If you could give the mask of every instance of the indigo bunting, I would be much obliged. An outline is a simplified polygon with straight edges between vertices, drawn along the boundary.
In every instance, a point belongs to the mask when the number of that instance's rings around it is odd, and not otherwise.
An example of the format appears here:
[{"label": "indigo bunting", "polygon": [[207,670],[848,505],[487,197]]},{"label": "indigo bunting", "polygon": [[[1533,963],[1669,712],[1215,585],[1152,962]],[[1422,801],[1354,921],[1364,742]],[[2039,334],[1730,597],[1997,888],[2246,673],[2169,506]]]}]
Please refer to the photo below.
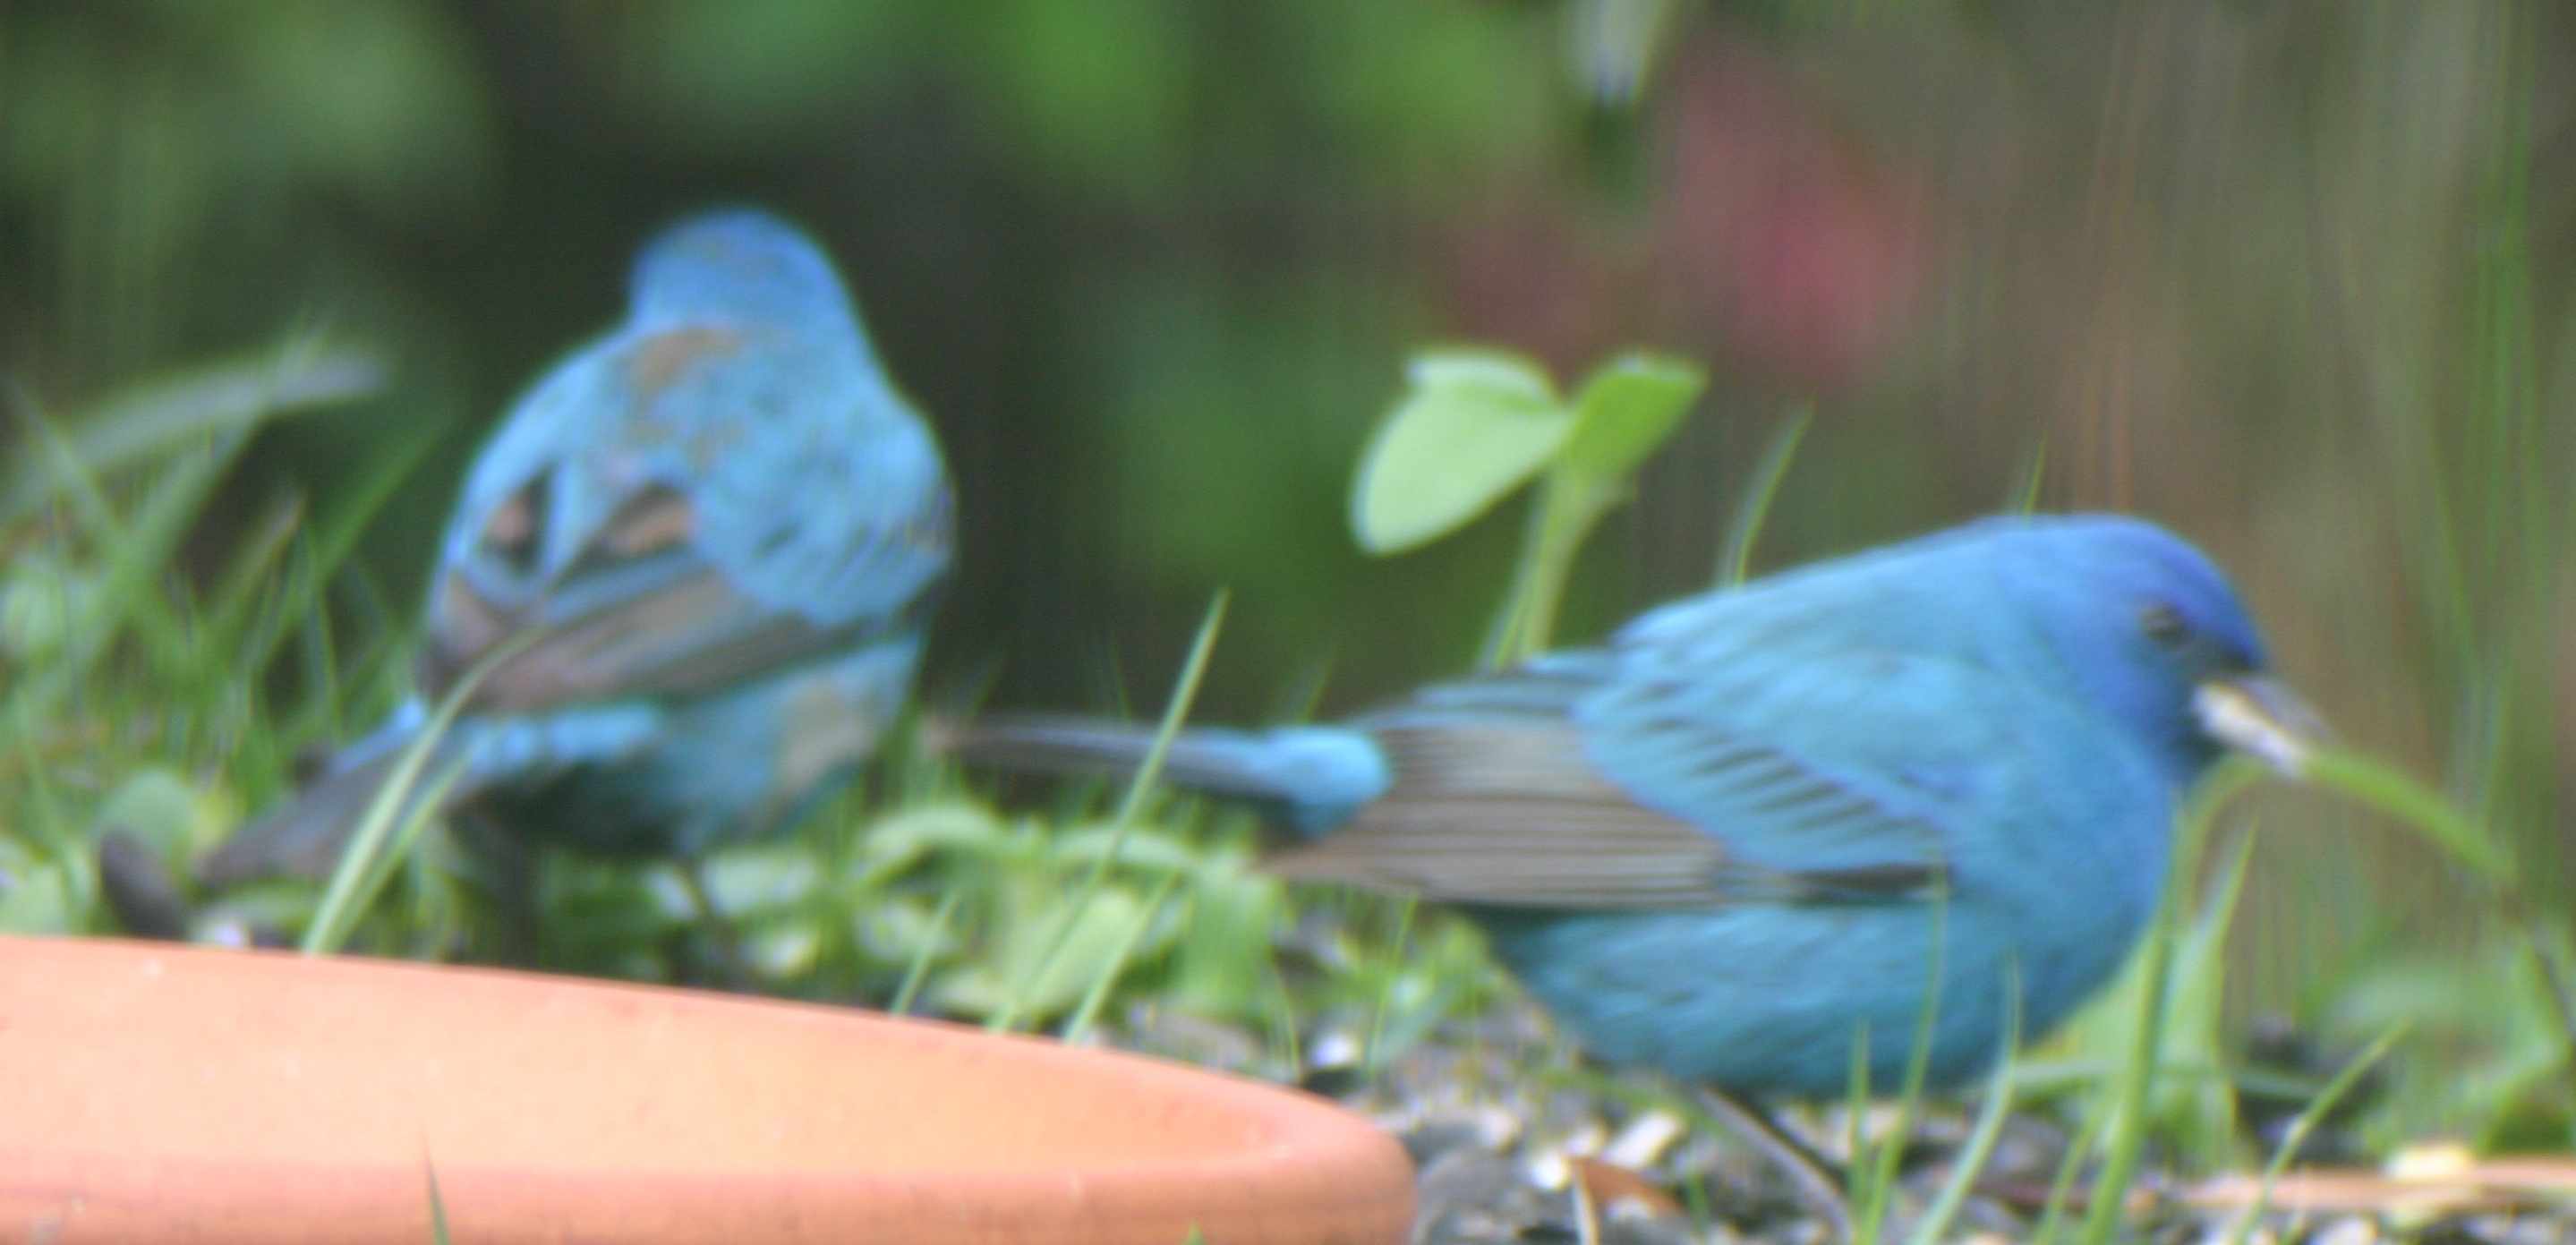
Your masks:
[{"label": "indigo bunting", "polygon": [[341,754],[303,797],[253,823],[199,864],[200,880],[219,885],[270,872],[319,873],[441,697],[484,666],[426,772],[460,766],[446,795],[515,840],[554,842],[599,854],[695,856],[714,844],[782,826],[866,759],[907,698],[952,544],[951,494],[935,438],[886,375],[828,258],[795,228],[757,211],[731,210],[687,220],[650,241],[635,263],[625,321],[566,357],[520,398],[473,466],[445,529],[430,586],[418,696]]},{"label": "indigo bunting", "polygon": [[[1400,890],[1458,906],[1484,928],[1498,957],[1593,1054],[1743,1095],[1837,1098],[1849,1085],[1857,1041],[1874,1089],[1900,1085],[1929,997],[1928,1079],[1936,1085],[1975,1075],[1997,1056],[2016,987],[2026,1033],[2054,1024],[2112,975],[2159,900],[2177,797],[2232,743],[2286,756],[2314,722],[2268,678],[2256,629],[2218,569],[2186,542],[2144,521],[2110,516],[2000,517],[1672,603],[1630,622],[1601,647],[1549,653],[1508,671],[1432,686],[1338,725],[1181,732],[1165,761],[1176,784],[1254,802],[1293,836],[1267,863],[1281,875]],[[1066,718],[1018,718],[965,727],[949,743],[968,761],[1059,770],[1133,766],[1151,744],[1149,729]]]}]

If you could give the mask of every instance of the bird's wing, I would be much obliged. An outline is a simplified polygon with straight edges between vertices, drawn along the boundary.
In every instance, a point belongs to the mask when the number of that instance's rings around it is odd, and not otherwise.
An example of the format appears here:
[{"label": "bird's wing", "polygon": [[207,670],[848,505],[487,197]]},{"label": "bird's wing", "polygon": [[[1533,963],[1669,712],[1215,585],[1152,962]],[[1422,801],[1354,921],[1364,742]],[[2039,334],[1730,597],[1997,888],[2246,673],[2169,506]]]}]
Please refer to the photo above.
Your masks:
[{"label": "bird's wing", "polygon": [[[517,459],[481,464],[456,517],[433,589],[423,683],[432,696],[505,646],[518,645],[476,688],[472,709],[521,713],[609,697],[698,694],[917,625],[950,558],[950,495],[934,441],[874,372],[855,373],[844,359],[762,341],[756,332],[677,329],[646,335],[601,353],[594,363],[609,380],[587,375],[559,407],[608,405],[617,418],[594,421],[587,434],[537,442]],[[504,433],[492,452],[519,449]]]},{"label": "bird's wing", "polygon": [[1283,852],[1273,865],[1288,876],[1369,883],[1454,902],[1533,907],[1664,908],[1763,902],[1885,902],[1929,898],[1944,884],[1968,825],[2007,821],[1984,835],[1999,844],[2058,818],[2100,812],[2049,788],[2069,756],[2105,741],[2066,703],[1970,662],[1937,656],[1806,647],[1804,651],[1740,652],[1721,658],[1704,646],[1677,664],[1669,653],[1618,651],[1542,660],[1533,670],[1443,687],[1368,720],[1395,773],[1390,792],[1333,833]]}]

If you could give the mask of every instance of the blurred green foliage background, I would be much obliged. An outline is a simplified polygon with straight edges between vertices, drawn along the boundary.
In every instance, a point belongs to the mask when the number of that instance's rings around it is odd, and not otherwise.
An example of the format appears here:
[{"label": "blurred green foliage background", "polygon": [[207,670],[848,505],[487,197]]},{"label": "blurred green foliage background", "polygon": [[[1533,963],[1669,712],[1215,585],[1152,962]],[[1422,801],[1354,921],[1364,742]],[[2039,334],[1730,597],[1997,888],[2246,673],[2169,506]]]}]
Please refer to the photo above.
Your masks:
[{"label": "blurred green foliage background", "polygon": [[[1523,350],[1567,376],[1630,344],[1709,361],[1712,392],[1586,558],[1560,633],[1571,639],[1712,579],[1723,529],[1764,445],[1802,403],[1814,419],[1772,510],[1756,569],[1886,540],[2004,506],[2035,472],[2045,507],[2139,510],[2184,531],[2235,571],[2291,677],[2353,742],[2399,756],[2520,843],[2545,896],[2566,894],[2576,668],[2576,323],[2565,278],[2576,239],[2575,15],[2552,3],[2342,1],[1207,4],[1178,0],[929,4],[435,2],[53,4],[0,2],[0,359],[14,404],[65,418],[129,382],[315,329],[380,350],[394,371],[380,397],[264,430],[181,547],[184,568],[211,575],[290,492],[329,514],[386,440],[428,437],[333,601],[361,633],[405,628],[437,521],[480,432],[551,358],[619,313],[624,265],[649,229],[711,202],[758,201],[804,222],[842,259],[882,354],[938,427],[962,487],[964,572],[935,642],[930,698],[1066,708],[1157,704],[1212,590],[1235,592],[1199,716],[1260,719],[1348,707],[1471,663],[1519,538],[1519,503],[1429,551],[1370,561],[1349,537],[1348,473],[1416,347],[1463,339]],[[2319,798],[2272,792],[2233,946],[2236,1001],[2370,1033],[2388,1013],[2423,1014],[2462,1052],[2511,1042],[2507,986],[2442,967],[2491,935],[2469,889],[2417,845]],[[1632,60],[1615,22],[1642,15],[1654,36]],[[14,419],[0,453],[30,453]]]}]

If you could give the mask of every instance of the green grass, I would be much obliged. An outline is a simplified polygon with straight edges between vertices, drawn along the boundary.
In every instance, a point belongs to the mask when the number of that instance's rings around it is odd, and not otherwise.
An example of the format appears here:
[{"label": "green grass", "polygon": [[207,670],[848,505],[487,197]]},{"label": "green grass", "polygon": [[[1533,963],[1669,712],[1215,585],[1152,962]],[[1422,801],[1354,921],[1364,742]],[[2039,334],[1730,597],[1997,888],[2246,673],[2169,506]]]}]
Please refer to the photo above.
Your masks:
[{"label": "green grass", "polygon": [[[1363,1030],[1368,1070],[1508,990],[1471,933],[1441,912],[1349,893],[1291,892],[1256,872],[1249,820],[1161,790],[1156,768],[1211,661],[1226,606],[1211,606],[1166,707],[1153,756],[1103,815],[1101,788],[1067,787],[1036,812],[999,809],[905,732],[868,777],[783,840],[729,848],[706,861],[706,880],[762,989],[1083,1037],[1137,1009],[1178,1008],[1264,1036],[1260,1071],[1295,1072],[1300,1035],[1330,1017]],[[0,699],[0,931],[109,932],[92,867],[96,836],[110,826],[137,833],[176,868],[285,786],[287,761],[301,745],[342,737],[393,702],[404,633],[347,563],[358,532],[422,452],[419,441],[388,448],[326,512],[292,493],[268,500],[209,577],[174,574],[175,552],[252,429],[284,406],[241,408],[238,368],[152,388],[158,443],[91,461],[68,428],[90,424],[21,411],[46,473],[15,478],[21,511],[1,532],[0,657],[10,678]],[[2082,1241],[2122,1239],[2122,1195],[2155,1154],[2197,1172],[2244,1166],[2255,1157],[2236,1127],[2230,1083],[2253,1077],[2232,1056],[2225,953],[2254,838],[2251,826],[2220,815],[2255,775],[2225,768],[2185,811],[2166,901],[2125,981],[2027,1061],[2008,1057],[1986,1091],[1971,1139],[1927,1208],[1899,1205],[1898,1163],[1921,1107],[1921,1044],[1891,1132],[1852,1140],[1852,1200],[1867,1236],[1917,1209],[1916,1237],[1932,1240],[1956,1218],[2012,1109],[2049,1110],[2079,1126],[2037,1237],[2060,1240],[2072,1190],[2085,1191]],[[300,928],[304,947],[440,957],[468,944],[489,916],[408,790],[447,782],[430,741],[413,749],[328,886],[272,885],[217,898],[199,926]],[[2490,956],[2534,977],[2508,1073],[2491,1079],[2491,1110],[2529,1112],[2506,1092],[2569,1074],[2564,919],[2530,893],[2512,841],[2492,833],[2482,815],[2370,758],[2336,750],[2308,759],[2312,782],[2405,827],[2487,887],[2511,934]],[[650,981],[685,979],[707,961],[706,935],[674,867],[551,858],[543,871],[541,966]],[[1806,422],[1787,423],[1754,467],[1726,543],[1725,577],[1741,577]],[[2327,1085],[2271,1168],[2397,1039],[2386,1024],[2367,1054]],[[1328,948],[1283,951],[1286,932],[1317,910],[1331,916]],[[1532,541],[1555,584],[1579,549]],[[1544,635],[1549,620],[1532,617],[1528,573],[1507,613]],[[223,417],[172,420],[193,401]]]},{"label": "green grass", "polygon": [[[2041,187],[2085,227],[2046,246],[2119,262],[2067,267],[2066,335],[2036,352],[2093,361],[2143,397],[2135,426],[2056,397],[2078,373],[1983,342],[1997,302],[2050,296],[2011,275],[2034,251],[1965,237],[1939,311],[1976,350],[1919,340],[1880,394],[1829,394],[1762,448],[1680,485],[1734,490],[1717,509],[1719,579],[1761,570],[1763,541],[1809,546],[1933,522],[1927,476],[2007,506],[2136,503],[2272,558],[2258,585],[2294,624],[2273,642],[2361,747],[2408,756],[2410,773],[2331,753],[2310,776],[2329,796],[2266,791],[2206,812],[2214,838],[2182,850],[2150,951],[2080,1019],[2030,1048],[1984,1101],[2072,1120],[2076,1136],[2037,1239],[2126,1230],[2098,1207],[2136,1164],[2188,1173],[2265,1163],[2234,1120],[2230,1090],[2284,1079],[2240,1062],[2236,1036],[2250,1011],[2281,1009],[2334,1050],[2382,1052],[2368,1093],[2348,1077],[2288,1079],[2323,1103],[2347,1088],[2375,1148],[2443,1132],[2492,1148],[2576,1146],[2566,683],[2576,508],[2568,492],[2576,331],[2559,286],[2567,240],[2550,115],[2553,11],[2521,0],[2455,10],[2364,0],[2307,13],[2223,5],[2185,24],[2116,18],[2102,75],[2066,72],[2083,40],[2032,60],[2032,29],[1979,5],[1895,33],[1932,68],[1894,77],[1895,109],[1937,118],[1907,130],[1851,71],[1875,51],[1858,28],[1798,50],[1858,145],[1952,153],[1953,132],[2096,176]],[[0,931],[110,933],[91,860],[105,828],[128,830],[176,867],[287,790],[298,751],[352,737],[398,697],[412,644],[411,585],[378,583],[356,549],[399,490],[448,491],[419,470],[437,433],[375,351],[304,332],[57,410],[11,378],[0,411]],[[1282,887],[1257,875],[1243,818],[1139,785],[1006,809],[906,743],[787,839],[723,852],[708,867],[762,989],[1066,1032],[1115,1023],[1127,1008],[1192,1009],[1261,1033],[1278,1068],[1322,1017],[1366,1031],[1369,1069],[1507,988],[1466,929],[1433,908]],[[208,280],[199,228],[268,204],[291,251],[310,249],[298,201],[390,205],[396,167],[471,172],[463,141],[360,141],[347,109],[292,109],[319,129],[260,130],[298,72],[269,62],[246,24],[227,35],[231,113],[124,41],[72,30],[12,96],[53,138],[19,146],[15,202],[31,225],[29,375],[93,376],[190,326],[239,322],[243,289]],[[274,884],[223,897],[199,916],[208,936],[269,925],[319,946],[434,958],[472,944],[490,918],[434,823],[391,819],[335,888]],[[539,962],[564,970],[664,981],[695,973],[707,950],[674,871],[558,858],[544,870]],[[1459,61],[1458,85],[1403,57],[1458,43],[1447,29],[1389,42],[1384,73],[1301,78],[1376,83],[1387,133],[1470,138],[1546,169],[1544,91],[1513,90],[1512,124],[1494,130],[1478,100],[1528,53]],[[244,478],[244,444],[268,423],[357,403],[396,439],[307,488]],[[1492,651],[1528,647],[1609,490],[1531,507],[1530,547]],[[1208,344],[1186,419],[1222,401],[1274,413],[1312,395],[1289,365],[1251,374]],[[331,73],[437,106],[387,112],[469,131],[482,116],[466,76]],[[1898,445],[1934,464],[1881,496],[1854,495],[1855,439]],[[184,159],[200,113],[282,155],[260,160]],[[1237,462],[1165,445],[1173,421],[1121,424],[1130,461]],[[2049,239],[2057,207],[2000,198],[1992,235]],[[1134,331],[1150,345],[1121,399],[1170,387],[1171,334]],[[1194,523],[1200,565],[1242,556],[1243,530]],[[1281,948],[1282,932],[1319,910],[1337,922],[1330,946]],[[1855,5],[1756,5],[1802,34]],[[2217,31],[2225,56],[2176,56],[2161,31]],[[1333,211],[1364,218],[1373,183],[1351,163]],[[284,283],[306,278],[250,231],[239,241]],[[1980,119],[1994,82],[2035,115]],[[204,518],[219,489],[241,504],[220,528]],[[1325,273],[1319,289],[1386,290]],[[1302,269],[1334,258],[1280,247]]]},{"label": "green grass", "polygon": [[[1102,888],[1110,868],[1117,863],[1142,809],[1155,788],[1171,744],[1179,732],[1204,675],[1225,615],[1226,597],[1221,593],[1212,603],[1200,627],[1147,754],[1131,779],[1110,829],[1108,841],[1076,887],[1058,925],[1008,1006],[987,1021],[988,1028],[1008,1031],[1026,1012],[1038,985],[1062,959],[1076,931],[1102,911]],[[1113,931],[1116,939],[1064,1031],[1068,1039],[1087,1029],[1113,983],[1184,870],[1176,861],[1140,908],[1127,929]]]},{"label": "green grass", "polygon": [[2346,1065],[2319,1091],[2309,1105],[2298,1114],[2263,1169],[2258,1197],[2243,1212],[2230,1229],[2230,1245],[2245,1245],[2266,1208],[2278,1178],[2296,1158],[2302,1146],[2322,1118],[2337,1105],[2367,1071],[2379,1063],[2405,1031],[2401,1025],[2390,1029]]}]

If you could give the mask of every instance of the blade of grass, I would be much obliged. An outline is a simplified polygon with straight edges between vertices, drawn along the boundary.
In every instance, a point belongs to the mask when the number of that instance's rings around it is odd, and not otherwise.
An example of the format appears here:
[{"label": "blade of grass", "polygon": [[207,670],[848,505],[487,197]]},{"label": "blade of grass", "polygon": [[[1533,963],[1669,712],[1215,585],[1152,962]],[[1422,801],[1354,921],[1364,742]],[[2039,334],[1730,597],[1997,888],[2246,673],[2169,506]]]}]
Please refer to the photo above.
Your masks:
[{"label": "blade of grass", "polygon": [[1085,905],[1096,895],[1159,778],[1172,741],[1177,737],[1200,684],[1227,609],[1229,594],[1221,590],[1214,598],[1198,630],[1180,676],[1147,753],[1130,783],[1114,820],[1108,848],[1091,863],[1042,955],[1018,984],[1011,1001],[985,1022],[988,1031],[1007,1032],[1020,1022],[1034,988],[1045,981]]},{"label": "blade of grass", "polygon": [[2034,1245],[2054,1245],[2065,1226],[2065,1214],[2085,1157],[2094,1151],[2111,1117],[2111,1111],[2098,1103],[2085,1113],[2085,1118],[2061,1159],[2039,1221],[2030,1238]]},{"label": "blade of grass", "polygon": [[[1704,1085],[1685,1085],[1666,1079],[1643,1084],[1592,1067],[1547,1065],[1536,1074],[1545,1092],[1572,1086],[1591,1098],[1619,1101],[1635,1113],[1658,1109],[1681,1119],[1685,1127],[1705,1137],[1727,1137],[1752,1145],[1764,1160],[1775,1165],[1799,1187],[1802,1196],[1833,1204],[1814,1207],[1832,1218],[1833,1238],[1858,1240],[1833,1186],[1810,1183],[1829,1180],[1829,1163],[1774,1118],[1730,1094]],[[1704,1207],[1707,1191],[1700,1186],[1698,1196]]]},{"label": "blade of grass", "polygon": [[1683,1183],[1681,1197],[1695,1240],[1714,1238],[1715,1213],[1705,1172],[1693,1171]]},{"label": "blade of grass", "polygon": [[397,700],[408,671],[399,659],[419,648],[416,619],[395,617],[368,576],[353,573],[340,579],[360,605],[345,633],[355,638],[342,657],[338,638],[342,633],[329,610],[307,610],[302,628],[304,657],[298,664],[312,692],[303,697],[277,732],[287,739],[344,738],[351,730],[350,709],[365,707],[370,695]]},{"label": "blade of grass", "polygon": [[[2158,909],[2145,934],[2141,973],[2143,989],[2107,1132],[2108,1152],[2092,1188],[2080,1240],[2089,1245],[2108,1245],[2119,1227],[2129,1191],[2144,1157],[2148,1099],[2157,1070],[2169,1000],[2171,967],[2188,886],[2169,876],[2159,890]],[[2193,793],[2179,819],[2176,857],[2193,858],[2220,806],[2247,787],[2261,771],[2255,762],[2239,757],[2224,762]]]},{"label": "blade of grass", "polygon": [[301,488],[288,487],[270,497],[236,543],[223,571],[215,579],[208,597],[210,617],[219,618],[242,613],[272,583],[285,573],[283,564],[294,547],[294,538],[308,526],[311,516],[308,497]]},{"label": "blade of grass", "polygon": [[[327,344],[305,333],[244,359],[210,366],[177,378],[147,382],[112,397],[75,418],[64,450],[100,473],[136,463],[193,436],[239,434],[274,416],[313,410],[366,397],[381,390],[388,372],[380,356],[360,347]],[[0,486],[0,525],[17,520],[41,504],[51,491],[48,465],[39,461],[21,464]]]},{"label": "blade of grass", "polygon": [[1933,902],[1927,987],[1911,1041],[1894,1122],[1888,1134],[1866,1157],[1855,1148],[1853,1161],[1855,1240],[1877,1241],[1893,1201],[1898,1165],[1919,1113],[1928,1070],[1946,967],[1946,929],[1947,897],[1945,892]]},{"label": "blade of grass", "polygon": [[1734,586],[1748,579],[1753,550],[1796,451],[1812,419],[1813,409],[1811,403],[1801,403],[1770,439],[1756,465],[1743,498],[1734,513],[1724,543],[1717,579],[1721,585]]},{"label": "blade of grass", "polygon": [[2279,1176],[2285,1171],[2314,1129],[2369,1068],[2382,1060],[2409,1027],[2403,1023],[2391,1026],[2331,1078],[2317,1096],[2294,1117],[2262,1174],[2254,1200],[2247,1205],[2234,1224],[2229,1235],[2229,1245],[2246,1245],[2258,1220],[2266,1210]]},{"label": "blade of grass", "polygon": [[465,758],[450,759],[426,782],[420,781],[421,769],[443,737],[453,718],[434,717],[369,804],[358,829],[338,860],[315,915],[298,947],[304,955],[335,954],[393,870],[465,769]]},{"label": "blade of grass", "polygon": [[[349,926],[374,903],[399,868],[410,858],[415,843],[467,769],[465,758],[452,759],[421,785],[419,796],[410,802],[410,811],[402,818],[386,848],[366,858],[365,870],[356,885],[346,909]],[[338,950],[338,939],[321,949],[325,953]],[[339,939],[344,939],[349,929],[338,930]]]},{"label": "blade of grass", "polygon": [[2335,749],[2319,749],[2304,757],[2299,776],[2391,816],[2419,832],[2445,854],[2477,871],[2493,892],[2500,918],[2517,931],[2545,984],[2555,1018],[2572,1049],[2576,1049],[2576,996],[2571,996],[2571,971],[2559,958],[2558,923],[2534,903],[2524,888],[2510,848],[2435,792],[2402,771],[2364,755]]},{"label": "blade of grass", "polygon": [[1265,1012],[1270,1036],[1284,1067],[1303,1071],[1306,1067],[1296,1000],[1276,956],[1268,956],[1262,961],[1271,987],[1269,996],[1273,1006]]},{"label": "blade of grass", "polygon": [[2509,888],[2514,883],[2513,859],[2507,847],[2453,807],[2448,800],[2401,771],[2360,754],[2333,749],[2321,749],[2306,755],[2299,776],[2385,813],[2416,830],[2452,858],[2478,872],[2484,881]]},{"label": "blade of grass", "polygon": [[[1372,1081],[1382,1069],[1387,1020],[1393,1009],[1395,992],[1401,978],[1399,973],[1389,973],[1377,993],[1362,1054],[1362,1066]],[[1400,964],[1407,956],[1419,907],[1419,897],[1407,894],[1397,900],[1396,929],[1391,943],[1393,954]]]},{"label": "blade of grass", "polygon": [[[2226,945],[2250,862],[2258,827],[2248,822],[2194,919],[2180,935],[2174,969],[2176,979],[2167,1006],[2168,1029],[2159,1052],[2172,1053],[2179,1046],[2202,1067],[2223,1064],[2221,1013],[2226,989]],[[2220,1074],[2183,1087],[2198,1092],[2198,1100],[2178,1126],[2186,1130],[2180,1140],[2183,1154],[2202,1167],[2216,1167],[2236,1159],[2235,1097],[2222,1067]],[[2161,1053],[2159,1073],[2170,1090],[2176,1079],[2168,1055]],[[2177,874],[2184,879],[2198,876],[2201,851],[2196,850],[2189,868]]]},{"label": "blade of grass", "polygon": [[41,738],[40,723],[23,719],[12,724],[10,735],[13,750],[21,761],[26,802],[31,808],[32,837],[43,847],[47,855],[59,858],[76,858],[82,854],[83,847],[77,831],[67,823],[51,778],[51,767],[37,746]]},{"label": "blade of grass", "polygon": [[1849,1158],[1848,1176],[1861,1179],[1860,1167],[1867,1151],[1862,1130],[1870,1101],[1869,1051],[1871,1031],[1867,1022],[1855,1024],[1848,1066],[1845,1107],[1844,1152]]},{"label": "blade of grass", "polygon": [[[354,483],[346,487],[345,497],[326,514],[306,514],[309,521],[296,527],[308,540],[301,578],[289,581],[282,592],[267,604],[279,613],[290,614],[318,607],[332,577],[354,550],[366,529],[437,440],[434,429],[406,424],[405,431],[389,439],[365,461]],[[271,628],[243,647],[241,669],[263,669],[285,637],[285,628]],[[217,625],[226,635],[236,634],[261,598],[247,593],[216,611]]]},{"label": "blade of grass", "polygon": [[1996,1072],[1989,1079],[1986,1095],[1966,1149],[1954,1160],[1950,1175],[1908,1239],[1916,1245],[1932,1245],[1947,1238],[1947,1231],[1997,1144],[2013,1099],[2013,1068],[2022,1026],[2020,975],[2016,969],[2007,974],[2006,1018]]},{"label": "blade of grass", "polygon": [[908,1014],[926,978],[939,940],[945,933],[964,892],[952,885],[943,895],[919,948],[910,959],[898,990],[887,1010],[891,1015],[902,1016]]},{"label": "blade of grass", "polygon": [[2147,1126],[2147,1104],[2162,1032],[2167,999],[2167,977],[2174,944],[2177,902],[2171,896],[2175,888],[2168,886],[2158,915],[2146,933],[2143,997],[2133,1026],[2129,1059],[2115,1088],[2106,1158],[2089,1194],[2087,1216],[2079,1239],[2089,1245],[2108,1245],[2118,1229],[2127,1193],[2142,1162]]},{"label": "blade of grass", "polygon": [[2026,515],[2035,513],[2039,507],[2047,454],[2046,440],[2044,436],[2032,446],[2016,471],[2015,484],[2007,495],[2007,512]]},{"label": "blade of grass", "polygon": [[423,1168],[431,1220],[431,1239],[435,1245],[449,1245],[450,1229],[434,1164],[424,1152]]},{"label": "blade of grass", "polygon": [[[2307,1097],[2322,1087],[2322,1079],[2257,1068],[2228,1067],[2199,1062],[2167,1061],[2160,1069],[2160,1075],[2167,1078],[2218,1080],[2242,1092],[2281,1097]],[[2024,1060],[2017,1063],[2017,1090],[2041,1094],[2098,1080],[2108,1075],[2117,1065],[2087,1059]]]},{"label": "blade of grass", "polygon": [[50,720],[63,697],[88,676],[116,639],[129,628],[164,665],[185,650],[184,632],[152,590],[205,498],[244,443],[238,434],[174,461],[158,480],[131,523],[118,522],[99,483],[40,415],[27,409],[25,418],[62,474],[72,506],[109,554],[96,599],[69,630],[69,641],[52,662],[13,692],[10,722]]},{"label": "blade of grass", "polygon": [[463,757],[441,768],[441,782],[416,802],[412,797],[421,787],[421,776],[483,678],[539,640],[543,632],[533,630],[503,644],[466,673],[441,701],[417,737],[407,746],[361,818],[358,829],[340,855],[316,913],[299,946],[304,955],[328,954],[336,950],[374,895],[366,882],[390,876],[390,868],[378,871],[377,858],[388,854],[389,841],[399,828],[401,843],[408,844],[462,771]]},{"label": "blade of grass", "polygon": [[1096,976],[1074,1011],[1058,1032],[1059,1039],[1068,1042],[1076,1041],[1088,1032],[1135,949],[1161,912],[1184,874],[1176,870],[1167,872],[1148,896],[1108,962]]},{"label": "blade of grass", "polygon": [[[308,518],[304,495],[299,491],[290,491],[277,497],[248,529],[210,595],[209,624],[200,631],[199,665],[218,665],[206,657],[206,648],[235,643],[252,610],[284,577],[283,563],[292,549],[295,535]],[[237,674],[238,667],[226,666],[226,674]]]}]

